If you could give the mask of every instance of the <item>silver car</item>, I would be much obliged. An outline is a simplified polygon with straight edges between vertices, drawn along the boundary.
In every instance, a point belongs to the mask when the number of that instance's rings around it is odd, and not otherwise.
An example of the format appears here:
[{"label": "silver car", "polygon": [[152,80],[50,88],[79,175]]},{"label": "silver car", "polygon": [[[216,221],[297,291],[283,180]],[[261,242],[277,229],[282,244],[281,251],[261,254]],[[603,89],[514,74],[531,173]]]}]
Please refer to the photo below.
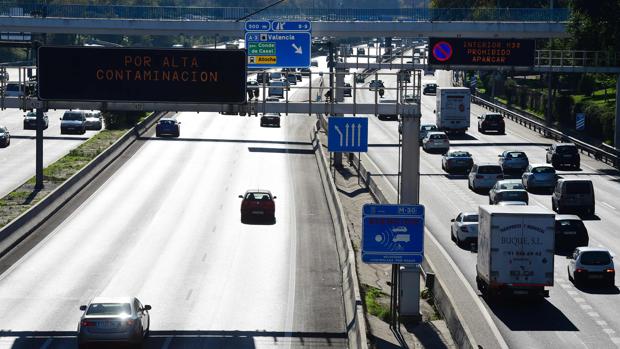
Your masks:
[{"label": "silver car", "polygon": [[496,204],[500,202],[507,201],[521,201],[527,203],[529,202],[529,198],[528,194],[523,185],[519,179],[510,179],[506,180],[501,180],[497,181],[495,185],[490,189],[489,194],[489,204],[491,205]]},{"label": "silver car", "polygon": [[464,246],[466,242],[473,243],[477,242],[478,232],[478,223],[479,219],[478,212],[460,212],[455,219],[451,219],[452,224],[451,229],[451,240],[457,243],[458,246]]},{"label": "silver car", "polygon": [[86,130],[101,130],[102,128],[102,117],[100,112],[96,111],[94,112],[86,112],[86,117],[85,126]]},{"label": "silver car", "polygon": [[502,154],[498,155],[499,159],[499,165],[502,166],[504,173],[511,172],[517,172],[521,173],[525,171],[529,164],[529,160],[525,152],[519,151],[504,151]]},{"label": "silver car", "polygon": [[573,282],[576,286],[580,286],[587,282],[601,282],[612,288],[615,284],[615,269],[612,255],[606,248],[582,247],[577,247],[573,253],[566,258],[570,260],[567,267],[568,276],[569,280]]},{"label": "silver car", "polygon": [[555,170],[552,165],[540,164],[530,164],[526,170],[522,175],[522,182],[526,189],[530,191],[537,188],[540,189],[552,189],[555,187],[557,180],[557,175]]},{"label": "silver car", "polygon": [[434,124],[424,124],[420,126],[419,139],[419,144],[422,145],[422,142],[425,137],[426,137],[427,133],[433,131],[437,131],[437,126]]},{"label": "silver car", "polygon": [[426,151],[439,150],[445,153],[449,150],[450,144],[448,136],[443,132],[428,131],[425,137],[422,141],[423,149]]},{"label": "silver car", "polygon": [[143,305],[136,297],[96,297],[87,305],[80,306],[80,310],[84,311],[80,319],[78,326],[78,342],[79,348],[86,348],[90,343],[101,342],[126,343],[133,345],[141,345],[148,334],[150,323],[149,311],[152,307],[149,305]]},{"label": "silver car", "polygon": [[494,186],[497,181],[504,179],[502,169],[500,165],[489,163],[484,163],[480,164],[474,164],[468,176],[468,186],[470,189],[475,191],[481,189],[489,189]]}]

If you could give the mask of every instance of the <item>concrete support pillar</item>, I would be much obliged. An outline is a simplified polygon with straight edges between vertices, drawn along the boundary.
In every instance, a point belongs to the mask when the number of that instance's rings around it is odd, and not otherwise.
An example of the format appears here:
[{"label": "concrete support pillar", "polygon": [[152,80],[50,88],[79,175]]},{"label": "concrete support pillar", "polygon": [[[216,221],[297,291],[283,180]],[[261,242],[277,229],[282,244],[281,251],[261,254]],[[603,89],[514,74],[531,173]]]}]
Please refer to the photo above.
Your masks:
[{"label": "concrete support pillar", "polygon": [[39,107],[36,111],[36,155],[35,174],[36,180],[35,189],[39,190],[43,189],[44,185],[43,180],[43,138],[44,118],[43,120],[44,113],[44,109]]},{"label": "concrete support pillar", "polygon": [[337,70],[336,68],[336,75],[335,79],[336,83],[336,97],[335,101],[338,102],[344,102],[344,94],[345,74],[347,69],[342,68],[338,68]]},{"label": "concrete support pillar", "polygon": [[421,114],[419,105],[415,104],[410,105],[403,105],[404,110],[401,115],[402,125],[402,141],[401,164],[402,168],[401,175],[401,184],[400,204],[419,204],[419,175],[420,149],[418,140]]},{"label": "concrete support pillar", "polygon": [[616,95],[616,101],[615,120],[614,147],[619,150],[620,150],[620,73],[618,76],[617,74]]},{"label": "concrete support pillar", "polygon": [[548,87],[547,106],[545,116],[545,122],[546,126],[551,126],[552,124],[552,114],[553,102],[552,89],[553,75],[550,71],[548,74]]},{"label": "concrete support pillar", "polygon": [[385,48],[386,48],[385,52],[387,53],[391,53],[392,51],[392,37],[385,37]]}]

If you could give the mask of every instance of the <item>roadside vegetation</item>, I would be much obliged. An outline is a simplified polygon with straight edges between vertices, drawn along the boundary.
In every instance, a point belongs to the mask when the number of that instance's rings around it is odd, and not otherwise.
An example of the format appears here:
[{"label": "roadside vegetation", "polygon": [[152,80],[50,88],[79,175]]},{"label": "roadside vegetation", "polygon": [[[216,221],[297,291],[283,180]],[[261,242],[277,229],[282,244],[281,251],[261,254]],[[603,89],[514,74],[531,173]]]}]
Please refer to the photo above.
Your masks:
[{"label": "roadside vegetation", "polygon": [[366,312],[386,322],[389,322],[391,315],[389,305],[390,299],[389,295],[382,292],[381,289],[366,284],[362,284],[361,290],[364,301],[366,308]]},{"label": "roadside vegetation", "polygon": [[115,142],[137,122],[142,120],[147,113],[103,113],[107,128],[98,133],[71,151],[66,155],[48,166],[43,170],[44,180],[44,188],[40,190],[35,189],[35,176],[30,179],[10,193],[0,199],[0,229],[40,201],[65,181],[76,173]]}]

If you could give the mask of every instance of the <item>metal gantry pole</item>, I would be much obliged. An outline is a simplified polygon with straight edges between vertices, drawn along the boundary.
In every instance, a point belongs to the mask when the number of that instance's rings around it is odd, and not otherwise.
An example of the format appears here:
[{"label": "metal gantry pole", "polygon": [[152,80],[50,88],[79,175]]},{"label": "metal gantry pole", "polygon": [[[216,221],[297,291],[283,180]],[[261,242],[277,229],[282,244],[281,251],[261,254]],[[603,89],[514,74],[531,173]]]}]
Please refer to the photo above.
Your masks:
[{"label": "metal gantry pole", "polygon": [[614,145],[617,150],[620,149],[620,73],[618,76],[617,74],[616,93],[616,100],[615,121]]},{"label": "metal gantry pole", "polygon": [[553,108],[552,99],[552,89],[553,75],[550,71],[548,74],[548,89],[547,102],[547,106],[545,116],[545,123],[547,127],[550,127],[552,123],[552,106]]},{"label": "metal gantry pole", "polygon": [[43,177],[43,130],[44,122],[43,118],[44,114],[44,108],[40,107],[36,109],[36,167],[35,173],[36,179],[35,189],[40,190],[44,188]]}]

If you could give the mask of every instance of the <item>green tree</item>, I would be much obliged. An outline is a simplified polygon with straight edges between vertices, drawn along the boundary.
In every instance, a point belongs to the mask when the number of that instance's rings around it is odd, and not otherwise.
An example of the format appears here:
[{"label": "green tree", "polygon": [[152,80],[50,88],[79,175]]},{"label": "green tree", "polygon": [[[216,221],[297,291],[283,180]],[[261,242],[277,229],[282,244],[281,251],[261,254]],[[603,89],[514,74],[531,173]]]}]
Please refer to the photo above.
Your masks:
[{"label": "green tree", "polygon": [[606,0],[602,1],[580,0],[571,0],[571,17],[568,28],[572,36],[572,41],[574,49],[586,50],[609,51],[615,52],[620,51],[620,15],[620,0]]}]

